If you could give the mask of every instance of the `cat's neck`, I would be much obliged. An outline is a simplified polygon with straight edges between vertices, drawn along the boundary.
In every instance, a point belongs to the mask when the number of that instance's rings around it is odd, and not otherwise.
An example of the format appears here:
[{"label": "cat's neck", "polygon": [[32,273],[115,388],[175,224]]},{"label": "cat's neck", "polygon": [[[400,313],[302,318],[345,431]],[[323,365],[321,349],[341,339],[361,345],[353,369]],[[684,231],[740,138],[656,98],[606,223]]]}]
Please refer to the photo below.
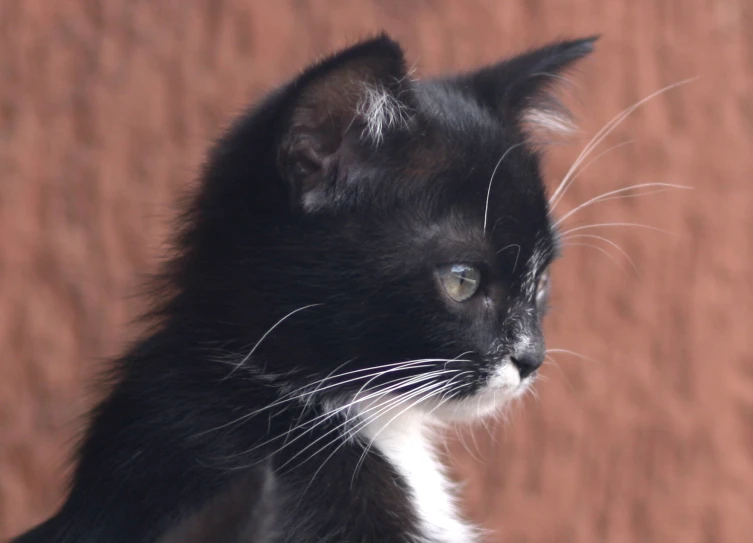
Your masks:
[{"label": "cat's neck", "polygon": [[384,416],[368,422],[368,414],[362,415],[363,425],[358,433],[361,438],[383,455],[407,484],[411,494],[409,498],[419,520],[422,540],[445,543],[471,543],[477,540],[478,530],[462,520],[458,513],[454,485],[446,476],[444,467],[437,458],[433,439],[436,435],[436,429],[428,418],[423,414],[411,409],[401,412],[397,409],[397,413]]}]

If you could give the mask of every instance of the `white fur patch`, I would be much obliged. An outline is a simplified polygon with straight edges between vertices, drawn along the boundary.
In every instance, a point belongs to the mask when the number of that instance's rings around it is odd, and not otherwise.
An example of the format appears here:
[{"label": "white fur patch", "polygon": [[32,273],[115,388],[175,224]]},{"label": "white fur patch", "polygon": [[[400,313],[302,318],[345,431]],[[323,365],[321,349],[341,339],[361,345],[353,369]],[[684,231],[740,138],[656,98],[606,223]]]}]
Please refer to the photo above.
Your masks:
[{"label": "white fur patch", "polygon": [[411,500],[420,522],[420,533],[416,534],[416,543],[472,543],[480,541],[481,530],[462,520],[458,513],[453,484],[446,476],[443,465],[437,459],[433,438],[442,436],[436,430],[448,423],[478,420],[498,412],[514,399],[523,395],[535,379],[534,375],[521,379],[518,369],[508,358],[501,362],[482,389],[468,398],[441,402],[435,396],[416,403],[415,399],[396,402],[397,396],[387,395],[364,401],[368,395],[359,400],[360,394],[351,400],[357,411],[356,436],[381,452],[408,484],[411,491]]},{"label": "white fur patch", "polygon": [[411,408],[401,414],[399,406],[394,414],[387,414],[368,424],[358,432],[364,439],[383,454],[393,466],[403,477],[411,490],[414,506],[419,519],[421,533],[416,534],[416,543],[471,543],[478,541],[477,536],[478,530],[461,520],[456,510],[456,500],[451,483],[446,476],[442,464],[437,460],[431,439],[432,429],[426,414],[417,408]]},{"label": "white fur patch", "polygon": [[409,117],[406,107],[391,93],[386,89],[380,86],[364,85],[361,90],[362,96],[357,108],[357,113],[366,123],[363,136],[367,137],[377,144],[382,142],[386,130],[392,128],[408,125]]},{"label": "white fur patch", "polygon": [[532,108],[525,111],[522,117],[523,123],[535,131],[542,131],[566,136],[575,133],[577,129],[569,115],[563,110],[556,108]]},{"label": "white fur patch", "polygon": [[535,379],[535,375],[531,375],[521,380],[519,371],[509,359],[500,364],[489,378],[487,385],[475,394],[467,398],[444,403],[432,411],[434,416],[445,422],[463,422],[476,421],[502,412],[505,407],[509,406],[512,400],[519,398],[527,391]]}]

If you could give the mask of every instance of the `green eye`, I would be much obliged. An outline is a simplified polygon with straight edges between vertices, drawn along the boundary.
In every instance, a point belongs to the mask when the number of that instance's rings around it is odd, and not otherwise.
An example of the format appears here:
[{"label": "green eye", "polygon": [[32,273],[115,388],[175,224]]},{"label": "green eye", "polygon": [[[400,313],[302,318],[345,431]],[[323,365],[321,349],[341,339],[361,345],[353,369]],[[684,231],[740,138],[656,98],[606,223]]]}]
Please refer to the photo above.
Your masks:
[{"label": "green eye", "polygon": [[464,302],[473,296],[477,291],[480,285],[481,274],[479,269],[473,266],[465,264],[452,264],[450,265],[440,266],[437,270],[438,276],[444,290],[451,299],[457,302]]}]

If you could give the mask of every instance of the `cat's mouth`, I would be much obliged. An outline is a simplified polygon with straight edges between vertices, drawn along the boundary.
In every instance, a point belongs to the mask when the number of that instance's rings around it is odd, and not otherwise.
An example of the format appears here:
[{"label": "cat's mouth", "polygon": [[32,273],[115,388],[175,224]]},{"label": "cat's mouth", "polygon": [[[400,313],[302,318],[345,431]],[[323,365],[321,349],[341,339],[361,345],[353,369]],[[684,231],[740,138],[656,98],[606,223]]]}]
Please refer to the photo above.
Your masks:
[{"label": "cat's mouth", "polygon": [[[446,365],[441,369],[400,379],[398,385],[392,383],[384,390],[361,390],[347,400],[347,405],[372,418],[398,417],[404,413],[411,413],[428,422],[471,422],[498,414],[515,399],[519,398],[528,391],[535,380],[537,373],[535,369],[530,371],[520,366],[512,356],[508,355],[488,362],[477,361],[475,370],[467,368],[455,370]],[[489,368],[481,374],[478,370],[479,366]],[[345,409],[339,405],[335,407],[339,411]]]},{"label": "cat's mouth", "polygon": [[473,393],[459,398],[455,398],[442,402],[427,402],[426,406],[433,416],[443,421],[457,422],[478,420],[497,414],[514,400],[521,397],[528,391],[535,380],[537,372],[521,370],[512,358],[507,357],[497,364],[493,372]]}]

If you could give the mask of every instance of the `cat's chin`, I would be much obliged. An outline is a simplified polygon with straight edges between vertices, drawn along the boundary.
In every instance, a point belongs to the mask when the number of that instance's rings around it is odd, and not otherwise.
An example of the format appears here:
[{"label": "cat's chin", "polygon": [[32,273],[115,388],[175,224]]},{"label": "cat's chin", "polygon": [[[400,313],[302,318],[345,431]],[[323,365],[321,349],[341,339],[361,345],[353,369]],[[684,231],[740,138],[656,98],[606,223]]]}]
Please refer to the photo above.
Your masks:
[{"label": "cat's chin", "polygon": [[513,401],[523,396],[530,388],[535,380],[536,372],[522,379],[518,370],[511,362],[506,362],[497,369],[488,382],[474,394],[465,398],[447,401],[430,409],[432,416],[442,422],[471,422],[495,416]]},{"label": "cat's chin", "polygon": [[346,405],[353,406],[363,417],[385,421],[397,419],[416,418],[428,424],[469,423],[497,415],[512,402],[525,394],[535,381],[536,371],[521,380],[519,372],[511,362],[507,361],[500,365],[484,385],[471,395],[457,399],[436,399],[432,398],[410,402],[410,396],[404,401],[400,401],[400,395],[391,394],[374,397],[373,393],[360,393],[346,400],[345,406],[339,402],[332,402],[325,405],[326,410],[332,412],[346,412],[350,417],[351,411]]}]

